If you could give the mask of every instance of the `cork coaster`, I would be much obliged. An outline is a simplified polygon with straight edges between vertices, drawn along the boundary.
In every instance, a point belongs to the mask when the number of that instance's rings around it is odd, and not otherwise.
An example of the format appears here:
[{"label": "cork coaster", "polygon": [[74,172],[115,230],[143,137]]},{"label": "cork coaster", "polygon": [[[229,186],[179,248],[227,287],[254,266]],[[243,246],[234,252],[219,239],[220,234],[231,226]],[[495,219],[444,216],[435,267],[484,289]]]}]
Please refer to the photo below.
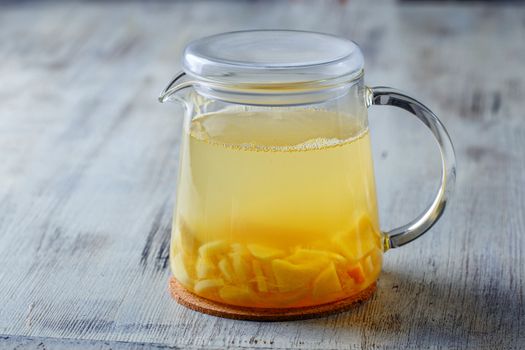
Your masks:
[{"label": "cork coaster", "polygon": [[239,320],[266,321],[278,321],[297,320],[315,318],[321,317],[340,312],[345,311],[369,299],[375,291],[376,287],[375,282],[366,289],[355,295],[346,299],[321,305],[301,308],[281,308],[283,309],[271,308],[270,309],[241,307],[228,305],[213,301],[200,297],[188,291],[171,276],[169,283],[169,289],[172,297],[180,304],[193,310],[215,316]]}]

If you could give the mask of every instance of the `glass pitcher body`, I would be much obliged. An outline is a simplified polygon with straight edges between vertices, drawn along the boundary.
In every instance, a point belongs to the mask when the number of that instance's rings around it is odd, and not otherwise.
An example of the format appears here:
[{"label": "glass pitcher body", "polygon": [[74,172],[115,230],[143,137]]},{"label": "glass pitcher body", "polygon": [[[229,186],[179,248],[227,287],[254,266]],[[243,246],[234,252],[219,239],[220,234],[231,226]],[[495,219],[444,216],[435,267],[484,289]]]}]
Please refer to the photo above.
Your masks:
[{"label": "glass pitcher body", "polygon": [[[185,72],[175,78],[161,96],[161,101],[175,97],[186,106],[170,255],[170,264],[174,277],[182,286],[198,296],[228,305],[255,308],[295,308],[319,305],[353,297],[374,286],[380,274],[383,252],[389,248],[399,246],[417,237],[429,229],[442,213],[453,184],[455,170],[452,145],[442,125],[428,109],[410,98],[387,88],[368,88],[364,86],[362,54],[354,43],[338,38],[317,33],[278,31],[256,31],[225,34],[197,41],[186,49],[184,59]],[[435,200],[421,216],[403,227],[384,233],[380,231],[367,113],[369,104],[390,104],[406,109],[425,122],[439,138],[443,169],[441,185]],[[317,54],[300,41],[306,39],[320,43]],[[291,47],[285,45],[293,36],[297,39]]]},{"label": "glass pitcher body", "polygon": [[180,174],[172,239],[171,259],[173,274],[187,288],[198,295],[218,301],[241,306],[264,307],[299,307],[337,300],[359,292],[374,283],[381,269],[382,241],[379,226],[370,143],[362,77],[347,85],[345,93],[331,101],[303,106],[242,106],[214,101],[202,96],[192,96],[203,103],[187,113],[181,151]]}]

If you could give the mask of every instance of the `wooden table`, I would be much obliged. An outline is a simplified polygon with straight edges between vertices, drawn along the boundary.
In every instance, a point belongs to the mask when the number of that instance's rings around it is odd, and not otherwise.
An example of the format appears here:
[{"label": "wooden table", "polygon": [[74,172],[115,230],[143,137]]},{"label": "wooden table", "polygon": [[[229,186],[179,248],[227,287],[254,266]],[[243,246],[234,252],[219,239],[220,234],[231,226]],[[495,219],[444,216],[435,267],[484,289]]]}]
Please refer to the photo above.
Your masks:
[{"label": "wooden table", "polygon": [[[0,3],[0,348],[45,349],[235,348],[294,349],[444,348],[505,349],[525,347],[525,8],[514,4],[429,4],[357,1],[191,2]],[[181,48],[192,39],[217,32],[252,28],[293,28],[335,33],[357,40],[365,52],[368,84],[394,85],[429,104],[445,123],[455,143],[458,162],[457,194],[442,220],[425,236],[408,246],[387,252],[378,291],[369,302],[349,312],[311,321],[268,323],[232,321],[195,313],[174,303],[167,294],[169,237],[177,171],[181,108],[175,105],[160,105],[155,98],[179,67]],[[373,106],[370,114],[382,225],[386,229],[405,223],[427,205],[436,187],[439,170],[437,149],[422,125],[399,110]]]}]

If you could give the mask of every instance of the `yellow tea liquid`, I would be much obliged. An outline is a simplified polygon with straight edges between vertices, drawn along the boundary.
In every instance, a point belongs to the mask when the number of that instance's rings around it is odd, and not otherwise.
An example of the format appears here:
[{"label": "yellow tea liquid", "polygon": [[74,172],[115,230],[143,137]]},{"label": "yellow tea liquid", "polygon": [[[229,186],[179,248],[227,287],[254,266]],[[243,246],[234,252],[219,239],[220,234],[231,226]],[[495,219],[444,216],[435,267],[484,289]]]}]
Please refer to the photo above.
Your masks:
[{"label": "yellow tea liquid", "polygon": [[178,281],[195,294],[227,304],[255,307],[299,307],[325,303],[348,297],[363,290],[376,280],[381,269],[382,242],[379,230],[372,160],[368,130],[352,117],[332,112],[310,110],[286,111],[277,109],[255,112],[225,112],[206,114],[194,118],[184,136],[176,210],[173,227],[171,251],[171,269]]}]

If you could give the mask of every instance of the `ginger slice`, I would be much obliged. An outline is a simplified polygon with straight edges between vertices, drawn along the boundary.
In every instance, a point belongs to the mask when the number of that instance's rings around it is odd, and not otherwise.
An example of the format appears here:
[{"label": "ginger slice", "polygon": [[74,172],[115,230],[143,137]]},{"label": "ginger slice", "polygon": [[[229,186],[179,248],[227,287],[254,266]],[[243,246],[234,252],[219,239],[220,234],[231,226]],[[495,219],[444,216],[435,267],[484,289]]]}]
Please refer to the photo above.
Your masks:
[{"label": "ginger slice", "polygon": [[311,281],[318,274],[319,266],[314,264],[293,264],[285,260],[279,259],[272,260],[272,269],[276,280],[277,286],[280,292],[287,292],[296,290],[307,286]]},{"label": "ginger slice", "polygon": [[185,263],[181,252],[170,259],[171,266],[172,272],[175,278],[181,283],[186,286],[191,287],[193,283],[193,281],[190,277],[186,268]]},{"label": "ginger slice", "polygon": [[244,286],[234,286],[226,285],[219,290],[219,296],[226,302],[232,304],[247,306],[252,306],[254,302],[254,295],[248,287]]},{"label": "ginger slice", "polygon": [[332,243],[335,250],[337,251],[347,259],[356,261],[361,259],[373,249],[380,247],[380,238],[377,232],[375,231],[372,223],[367,215],[363,214],[358,220],[355,228],[348,231],[336,234],[332,239]]},{"label": "ginger slice", "polygon": [[231,244],[231,249],[232,253],[237,254],[243,256],[249,256],[250,253],[249,252],[247,248],[242,244],[238,243],[235,243]]},{"label": "ginger slice", "polygon": [[228,283],[232,283],[234,279],[234,272],[232,267],[230,263],[227,258],[223,258],[218,262],[218,267],[223,277]]},{"label": "ginger slice", "polygon": [[199,294],[202,294],[207,293],[216,289],[224,286],[224,280],[220,278],[216,278],[218,279],[207,279],[196,282],[194,287],[194,291]]},{"label": "ginger slice", "polygon": [[256,244],[248,244],[247,247],[250,253],[256,258],[263,260],[267,260],[276,258],[281,257],[285,255],[285,252],[279,249],[269,247]]},{"label": "ginger slice", "polygon": [[317,260],[323,260],[328,262],[333,261],[337,263],[344,263],[347,261],[346,258],[339,254],[333,252],[313,249],[309,249],[299,248],[293,254],[286,258],[289,261],[295,263],[306,263]]},{"label": "ginger slice", "polygon": [[269,292],[274,292],[278,291],[277,284],[273,271],[271,261],[261,261],[260,263],[263,274],[266,279],[266,281],[267,287]]},{"label": "ginger slice", "polygon": [[341,292],[342,290],[341,284],[334,265],[332,262],[330,265],[318,275],[314,281],[312,294],[314,299],[321,299],[326,298],[333,294]]},{"label": "ginger slice", "polygon": [[182,251],[186,254],[194,254],[198,247],[199,247],[200,243],[197,239],[194,234],[185,221],[181,218],[178,226],[174,226],[172,234],[172,240],[171,242],[174,250]]},{"label": "ginger slice", "polygon": [[362,263],[358,263],[347,270],[348,275],[358,284],[359,284],[363,283],[366,279],[365,273],[361,264]]},{"label": "ginger slice", "polygon": [[197,259],[196,266],[196,270],[197,278],[201,279],[214,277],[218,275],[217,267],[208,259],[202,257],[198,257]]},{"label": "ginger slice", "polygon": [[255,274],[255,278],[257,286],[257,289],[261,292],[268,292],[268,286],[266,281],[266,277],[264,275],[262,270],[261,263],[257,260],[253,260],[252,263],[253,270]]},{"label": "ginger slice", "polygon": [[221,254],[222,254],[226,253],[229,249],[229,245],[224,241],[218,240],[220,241],[214,241],[206,243],[200,246],[198,250],[200,256],[210,260],[214,258],[216,258]]},{"label": "ginger slice", "polygon": [[364,271],[367,275],[372,274],[374,271],[374,265],[372,259],[373,258],[369,255],[368,255],[363,259],[362,264],[362,266]]},{"label": "ginger slice", "polygon": [[245,284],[249,281],[249,276],[251,273],[250,265],[246,258],[239,253],[231,253],[230,255],[232,263],[234,274],[235,274],[234,279],[238,282]]}]

